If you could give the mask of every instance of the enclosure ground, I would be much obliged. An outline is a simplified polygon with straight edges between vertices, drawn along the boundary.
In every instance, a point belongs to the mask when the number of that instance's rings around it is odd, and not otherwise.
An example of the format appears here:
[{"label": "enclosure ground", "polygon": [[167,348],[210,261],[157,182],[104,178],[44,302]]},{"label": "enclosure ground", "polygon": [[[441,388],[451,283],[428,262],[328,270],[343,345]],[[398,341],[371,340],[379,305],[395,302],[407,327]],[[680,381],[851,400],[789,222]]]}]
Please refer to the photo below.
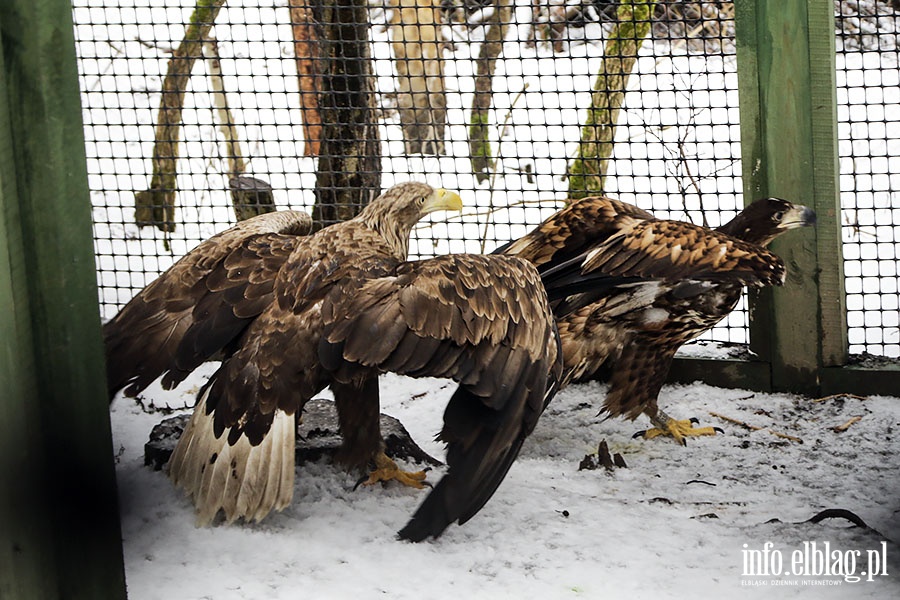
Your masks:
[{"label": "enclosure ground", "polygon": [[[659,401],[671,415],[722,427],[725,434],[690,441],[685,448],[666,440],[632,440],[632,434],[647,424],[596,417],[605,386],[593,383],[569,387],[553,401],[501,487],[484,509],[463,527],[452,525],[441,539],[416,545],[397,541],[395,535],[423,499],[423,493],[393,486],[352,490],[355,478],[325,462],[299,467],[293,505],[259,524],[194,528],[191,505],[164,475],[143,466],[143,443],[162,414],[147,412],[130,399],[117,398],[112,410],[129,596],[134,599],[350,597],[433,598],[571,598],[626,597],[697,598],[715,592],[719,598],[792,598],[804,593],[819,598],[894,598],[900,591],[900,492],[897,439],[900,434],[900,403],[897,398],[840,396],[819,401],[785,394],[763,394],[698,385],[664,387]],[[813,550],[861,553],[855,572],[865,571],[867,551],[886,554],[888,575],[852,583],[839,576],[745,577],[747,551],[762,551],[768,542],[787,570],[795,553]],[[383,379],[383,411],[400,419],[423,449],[440,458],[443,449],[433,439],[453,386],[439,380],[413,380],[392,376]],[[621,453],[628,468],[578,471],[579,462],[605,438],[612,453]],[[174,392],[149,389],[142,400],[145,407],[185,406],[202,378],[196,377]],[[864,520],[866,529],[840,518],[806,522],[826,509],[844,509]],[[429,473],[436,482],[444,470]]]}]

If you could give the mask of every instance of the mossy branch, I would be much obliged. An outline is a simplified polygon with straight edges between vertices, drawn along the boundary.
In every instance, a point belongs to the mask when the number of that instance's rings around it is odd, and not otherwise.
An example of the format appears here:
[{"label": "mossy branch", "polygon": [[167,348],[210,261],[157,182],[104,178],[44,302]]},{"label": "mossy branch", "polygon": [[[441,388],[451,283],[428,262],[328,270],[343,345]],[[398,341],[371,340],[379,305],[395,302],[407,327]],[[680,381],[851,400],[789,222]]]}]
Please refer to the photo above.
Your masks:
[{"label": "mossy branch", "polygon": [[152,158],[153,172],[149,189],[135,193],[135,222],[140,227],[151,225],[165,232],[175,231],[175,212],[176,174],[185,90],[196,60],[203,57],[202,47],[225,0],[197,0],[183,39],[169,61],[166,75],[163,83]]},{"label": "mossy branch", "polygon": [[203,57],[203,42],[207,37],[225,0],[198,0],[183,39],[169,60],[169,64],[163,84],[153,150],[153,173],[149,189],[134,194],[134,219],[138,226],[152,225],[165,232],[175,231],[175,192],[177,188],[178,143],[181,137],[181,115],[184,105],[184,93],[196,60]]},{"label": "mossy branch", "polygon": [[650,31],[655,0],[621,0],[617,13],[617,23],[610,34],[594,87],[576,158],[571,163],[568,174],[569,188],[569,199],[573,200],[603,192],[609,159],[612,154],[616,123],[623,103],[629,77],[635,65],[640,47]]},{"label": "mossy branch", "polygon": [[497,59],[502,51],[504,41],[506,37],[511,17],[512,9],[510,0],[496,0],[494,12],[488,20],[489,26],[480,50],[476,63],[475,88],[470,118],[469,145],[473,172],[480,184],[489,179],[493,164],[491,147],[489,139],[490,111],[492,100],[493,77],[495,72]]},{"label": "mossy branch", "polygon": [[493,166],[492,151],[489,136],[490,117],[487,111],[475,113],[474,109],[470,117],[469,144],[472,167],[473,171],[479,183],[486,181],[489,177],[489,173]]}]

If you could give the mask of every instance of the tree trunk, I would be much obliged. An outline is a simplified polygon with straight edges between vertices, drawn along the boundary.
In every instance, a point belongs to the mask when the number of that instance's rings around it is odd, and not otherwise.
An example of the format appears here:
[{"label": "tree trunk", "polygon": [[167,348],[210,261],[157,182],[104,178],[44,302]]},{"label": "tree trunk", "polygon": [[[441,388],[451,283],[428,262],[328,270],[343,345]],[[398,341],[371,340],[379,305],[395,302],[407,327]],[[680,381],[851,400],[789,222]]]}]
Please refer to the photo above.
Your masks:
[{"label": "tree trunk", "polygon": [[327,70],[322,79],[321,112],[323,124],[315,193],[316,201],[313,211],[314,229],[352,218],[370,201],[381,192],[381,164],[380,141],[376,115],[375,83],[369,45],[368,7],[366,0],[315,0],[322,3],[323,39],[322,48]]},{"label": "tree trunk", "polygon": [[185,89],[196,60],[203,58],[202,43],[207,38],[219,11],[225,0],[198,0],[185,32],[184,38],[169,60],[167,72],[163,84],[152,159],[153,172],[149,189],[135,193],[135,222],[140,227],[151,225],[165,232],[175,231],[175,195],[177,188],[176,176]]},{"label": "tree trunk", "polygon": [[398,84],[397,96],[406,152],[439,155],[444,153],[444,133],[447,116],[441,47],[443,40],[441,35],[442,13],[440,0],[390,0],[392,11],[390,33]]},{"label": "tree trunk", "polygon": [[319,108],[319,99],[321,92],[321,61],[320,38],[310,0],[288,0],[290,11],[295,57],[301,100],[301,112],[303,123],[305,141],[304,152],[305,156],[318,156],[322,133],[322,120]]}]

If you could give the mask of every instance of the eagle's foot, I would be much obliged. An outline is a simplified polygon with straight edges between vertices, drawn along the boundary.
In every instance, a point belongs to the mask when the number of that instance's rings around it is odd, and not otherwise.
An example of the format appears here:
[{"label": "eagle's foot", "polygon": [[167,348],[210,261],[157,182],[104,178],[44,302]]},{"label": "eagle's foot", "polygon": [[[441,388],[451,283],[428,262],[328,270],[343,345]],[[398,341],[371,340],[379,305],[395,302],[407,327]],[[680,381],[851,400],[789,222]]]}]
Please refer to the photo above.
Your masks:
[{"label": "eagle's foot", "polygon": [[637,432],[633,437],[635,438],[640,437],[647,439],[663,436],[669,436],[682,445],[686,445],[686,437],[712,436],[718,433],[724,433],[723,429],[716,427],[693,427],[700,422],[695,418],[684,420],[677,420],[670,417],[659,409],[655,417],[650,417],[654,427],[650,429]]},{"label": "eagle's foot", "polygon": [[375,457],[375,469],[358,481],[354,487],[355,489],[362,485],[373,485],[379,482],[386,483],[389,481],[396,481],[406,486],[421,489],[432,486],[425,481],[428,469],[415,472],[409,472],[401,470],[396,463],[383,452],[379,452]]}]

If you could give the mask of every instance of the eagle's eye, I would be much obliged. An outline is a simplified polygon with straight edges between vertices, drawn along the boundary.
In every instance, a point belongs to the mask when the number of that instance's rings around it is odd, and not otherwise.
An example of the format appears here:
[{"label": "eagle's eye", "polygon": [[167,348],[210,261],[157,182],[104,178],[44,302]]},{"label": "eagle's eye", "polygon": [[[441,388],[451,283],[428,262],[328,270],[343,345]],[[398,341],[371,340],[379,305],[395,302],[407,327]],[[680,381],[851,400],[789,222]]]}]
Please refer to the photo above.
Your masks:
[{"label": "eagle's eye", "polygon": [[427,198],[424,196],[418,198],[417,202],[420,206],[425,204]]},{"label": "eagle's eye", "polygon": [[784,211],[779,211],[775,213],[774,213],[772,218],[774,222],[779,222],[783,219],[784,215]]}]

